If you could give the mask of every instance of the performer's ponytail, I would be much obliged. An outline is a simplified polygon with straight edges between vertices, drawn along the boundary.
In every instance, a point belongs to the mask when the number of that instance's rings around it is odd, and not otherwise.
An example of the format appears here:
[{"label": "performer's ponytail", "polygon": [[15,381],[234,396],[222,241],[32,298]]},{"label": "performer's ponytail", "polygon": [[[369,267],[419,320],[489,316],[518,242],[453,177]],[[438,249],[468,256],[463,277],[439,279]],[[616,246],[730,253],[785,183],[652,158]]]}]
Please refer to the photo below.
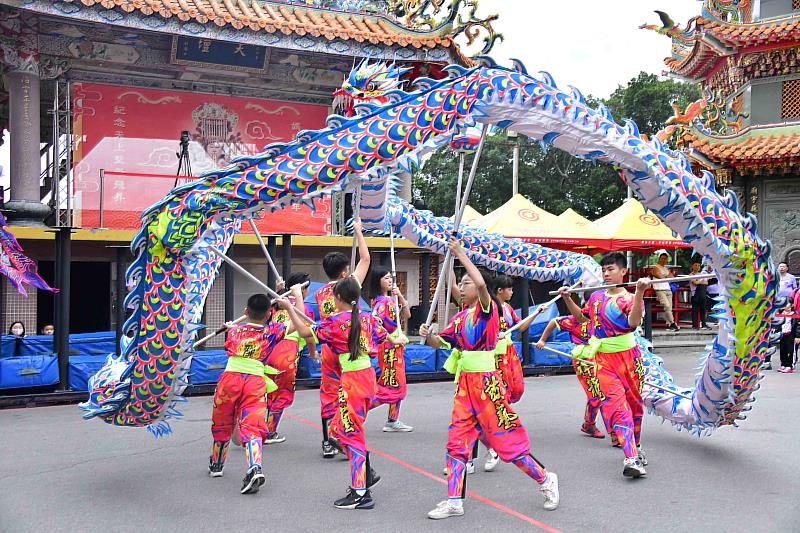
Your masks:
[{"label": "performer's ponytail", "polygon": [[359,304],[361,293],[360,287],[356,279],[351,275],[337,282],[333,290],[335,296],[341,300],[352,304],[351,319],[351,324],[348,339],[348,347],[350,354],[349,360],[353,361],[357,359],[361,348],[360,343],[361,330]]}]

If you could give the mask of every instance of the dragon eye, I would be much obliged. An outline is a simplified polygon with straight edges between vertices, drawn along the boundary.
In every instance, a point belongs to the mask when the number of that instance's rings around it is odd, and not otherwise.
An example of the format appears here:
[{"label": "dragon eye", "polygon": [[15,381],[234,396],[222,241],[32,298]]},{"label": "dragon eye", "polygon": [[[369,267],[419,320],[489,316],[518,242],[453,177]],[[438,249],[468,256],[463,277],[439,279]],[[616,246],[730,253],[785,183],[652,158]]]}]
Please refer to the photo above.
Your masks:
[{"label": "dragon eye", "polygon": [[377,83],[371,82],[367,84],[367,87],[368,91],[375,91],[378,89],[378,85],[376,84]]}]

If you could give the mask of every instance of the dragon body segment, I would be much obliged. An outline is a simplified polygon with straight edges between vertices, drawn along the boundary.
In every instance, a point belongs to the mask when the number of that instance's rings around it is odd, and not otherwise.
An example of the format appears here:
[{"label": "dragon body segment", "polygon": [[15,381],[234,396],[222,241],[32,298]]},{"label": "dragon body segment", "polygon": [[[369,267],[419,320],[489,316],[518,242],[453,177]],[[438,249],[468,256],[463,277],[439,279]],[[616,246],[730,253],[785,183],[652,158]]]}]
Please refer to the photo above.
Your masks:
[{"label": "dragon body segment", "polygon": [[[446,80],[418,79],[416,91],[388,90],[381,104],[358,104],[353,117],[331,116],[323,130],[301,132],[293,142],[270,145],[259,155],[236,159],[228,168],[211,172],[175,190],[143,214],[143,227],[131,245],[137,259],[128,274],[134,288],[126,300],[136,310],[124,328],[134,336],[119,358],[113,358],[91,383],[90,400],[83,405],[86,418],[97,416],[112,424],[149,427],[157,436],[169,431],[168,418],[180,415],[174,406],[185,384],[183,380],[205,298],[219,266],[218,252],[225,252],[242,219],[349,187],[361,187],[364,193],[362,218],[375,229],[386,231],[390,225],[410,241],[442,253],[453,223],[410,206],[391,193],[391,176],[416,169],[421,156],[446,144],[477,122],[506,127],[584,158],[618,165],[639,199],[700,253],[713,257],[724,293],[717,310],[721,320],[720,334],[709,349],[689,401],[659,391],[649,391],[646,401],[651,410],[678,425],[698,433],[735,422],[747,408],[759,379],[758,368],[769,348],[769,327],[775,307],[776,272],[769,256],[769,245],[757,237],[754,217],[739,215],[734,194],[716,192],[710,175],[693,176],[687,159],[658,141],[644,140],[633,122],[618,125],[605,108],[591,109],[577,90],[561,91],[548,74],[529,75],[519,62],[514,69],[501,68],[486,57],[473,69],[449,66]],[[586,256],[544,248],[465,227],[458,233],[469,256],[489,268],[538,280],[589,280],[598,275],[597,265]],[[654,357],[647,364],[652,379],[673,390],[681,390]]]}]

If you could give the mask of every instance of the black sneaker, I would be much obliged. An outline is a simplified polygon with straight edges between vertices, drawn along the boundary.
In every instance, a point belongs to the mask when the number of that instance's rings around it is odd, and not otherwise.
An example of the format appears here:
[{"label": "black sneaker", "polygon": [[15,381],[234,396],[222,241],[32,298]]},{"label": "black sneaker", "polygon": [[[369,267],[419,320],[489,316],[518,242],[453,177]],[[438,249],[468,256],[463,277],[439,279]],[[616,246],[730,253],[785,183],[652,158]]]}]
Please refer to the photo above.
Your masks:
[{"label": "black sneaker", "polygon": [[373,487],[379,483],[381,478],[373,468],[369,468],[367,475],[366,486],[368,490]]},{"label": "black sneaker", "polygon": [[706,324],[703,324],[700,329],[706,331],[710,331],[713,329]]},{"label": "black sneaker", "polygon": [[328,459],[335,457],[337,451],[329,441],[322,442],[322,454],[323,458]]},{"label": "black sneaker", "polygon": [[263,443],[266,445],[281,443],[285,442],[286,438],[284,435],[275,432],[270,434],[264,439]]},{"label": "black sneaker", "polygon": [[679,329],[675,323],[671,324],[666,328],[669,330],[675,332],[679,331]]},{"label": "black sneaker", "polygon": [[348,493],[345,497],[335,501],[334,506],[340,509],[349,509],[353,510],[358,509],[370,509],[374,508],[374,502],[368,489],[362,496],[359,496],[355,490],[349,487]]},{"label": "black sneaker", "polygon": [[223,473],[224,463],[215,463],[210,460],[208,468],[209,476],[212,477],[222,477]]},{"label": "black sneaker", "polygon": [[262,485],[265,483],[265,477],[260,466],[253,466],[247,473],[243,480],[243,485],[241,490],[241,494],[250,494],[257,493]]}]

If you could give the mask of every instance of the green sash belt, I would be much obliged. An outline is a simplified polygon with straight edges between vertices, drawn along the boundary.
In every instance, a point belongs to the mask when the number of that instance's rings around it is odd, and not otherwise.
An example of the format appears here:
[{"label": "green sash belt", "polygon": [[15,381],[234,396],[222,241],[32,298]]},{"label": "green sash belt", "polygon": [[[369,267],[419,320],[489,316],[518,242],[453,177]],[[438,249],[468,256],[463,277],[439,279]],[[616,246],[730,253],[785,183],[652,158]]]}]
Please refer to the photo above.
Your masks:
[{"label": "green sash belt", "polygon": [[277,386],[272,379],[268,375],[278,375],[280,371],[270,366],[266,365],[255,359],[247,358],[236,356],[229,356],[226,366],[225,371],[244,373],[263,377],[265,381],[267,393],[277,390]]},{"label": "green sash belt", "polygon": [[455,376],[454,381],[458,382],[461,372],[491,372],[496,370],[495,351],[462,351],[454,348],[444,364],[444,369]]},{"label": "green sash belt", "polygon": [[633,332],[622,335],[604,338],[591,337],[586,345],[576,345],[572,351],[572,355],[580,359],[590,359],[594,358],[597,352],[610,353],[625,351],[630,349],[637,345]]},{"label": "green sash belt", "polygon": [[348,352],[339,354],[339,359],[342,370],[342,372],[349,372],[361,370],[371,367],[370,359],[368,355],[361,354],[353,362],[349,358],[351,353]]},{"label": "green sash belt", "polygon": [[508,348],[512,343],[510,336],[505,336],[498,340],[494,353],[501,354],[505,354]]}]

